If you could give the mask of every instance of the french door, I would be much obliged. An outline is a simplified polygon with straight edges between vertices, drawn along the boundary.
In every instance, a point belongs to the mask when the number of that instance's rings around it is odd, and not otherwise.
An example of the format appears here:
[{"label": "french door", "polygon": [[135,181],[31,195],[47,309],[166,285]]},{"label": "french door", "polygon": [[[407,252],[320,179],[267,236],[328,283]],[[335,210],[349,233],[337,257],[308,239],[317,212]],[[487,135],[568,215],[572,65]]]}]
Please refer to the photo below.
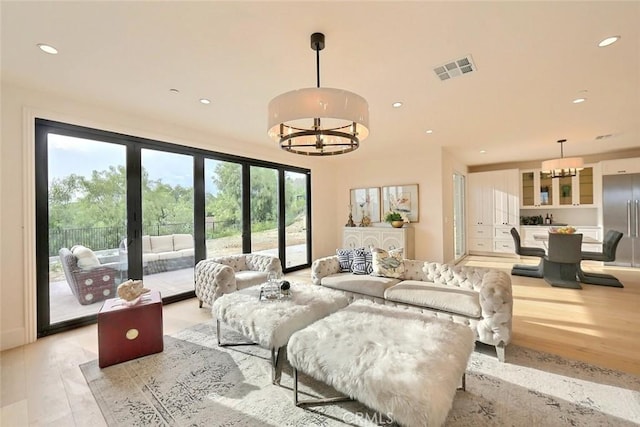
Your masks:
[{"label": "french door", "polygon": [[193,271],[198,260],[217,256],[255,251],[279,256],[286,271],[309,267],[310,254],[310,170],[299,168],[45,120],[36,119],[36,245],[38,337],[94,322],[103,300],[116,297],[117,285],[130,278],[143,280],[145,287],[160,291],[165,304],[194,296]]}]

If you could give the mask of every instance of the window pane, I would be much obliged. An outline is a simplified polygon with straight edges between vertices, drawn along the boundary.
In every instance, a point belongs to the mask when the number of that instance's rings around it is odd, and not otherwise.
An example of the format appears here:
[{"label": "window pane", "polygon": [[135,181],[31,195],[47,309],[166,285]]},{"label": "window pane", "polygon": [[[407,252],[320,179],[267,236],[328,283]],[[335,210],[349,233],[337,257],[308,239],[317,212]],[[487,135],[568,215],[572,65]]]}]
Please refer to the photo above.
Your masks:
[{"label": "window pane", "polygon": [[142,165],[142,208],[143,228],[142,243],[143,283],[146,288],[160,291],[163,298],[193,290],[194,250],[193,217],[194,219],[193,156],[155,150],[143,149],[141,153]]},{"label": "window pane", "polygon": [[242,253],[242,168],[240,164],[209,159],[205,159],[205,211],[206,257],[210,258],[225,255]]},{"label": "window pane", "polygon": [[286,268],[308,264],[307,251],[307,174],[285,171],[285,250]]},{"label": "window pane", "polygon": [[251,193],[250,197],[251,215],[251,237],[252,253],[258,252],[278,256],[278,181],[277,170],[263,167],[252,166],[250,169]]},{"label": "window pane", "polygon": [[118,248],[126,233],[126,151],[125,146],[49,133],[47,139],[48,172],[49,270],[49,301],[50,325],[97,313],[105,299],[115,297],[116,288],[126,274],[126,262],[121,262]]}]

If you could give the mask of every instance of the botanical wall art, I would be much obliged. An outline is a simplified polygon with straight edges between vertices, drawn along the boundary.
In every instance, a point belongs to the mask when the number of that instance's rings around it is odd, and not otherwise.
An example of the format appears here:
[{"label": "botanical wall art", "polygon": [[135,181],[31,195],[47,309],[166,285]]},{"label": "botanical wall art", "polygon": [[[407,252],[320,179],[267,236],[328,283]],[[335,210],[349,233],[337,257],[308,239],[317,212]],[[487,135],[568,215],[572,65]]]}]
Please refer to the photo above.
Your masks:
[{"label": "botanical wall art", "polygon": [[367,222],[367,217],[369,223],[380,222],[380,188],[376,187],[366,188],[350,189],[350,209],[353,220],[357,223]]},{"label": "botanical wall art", "polygon": [[392,211],[399,212],[407,215],[408,219],[412,222],[418,222],[419,216],[419,209],[418,184],[406,185],[388,186],[382,187],[382,192],[383,204],[382,208],[385,213]]}]

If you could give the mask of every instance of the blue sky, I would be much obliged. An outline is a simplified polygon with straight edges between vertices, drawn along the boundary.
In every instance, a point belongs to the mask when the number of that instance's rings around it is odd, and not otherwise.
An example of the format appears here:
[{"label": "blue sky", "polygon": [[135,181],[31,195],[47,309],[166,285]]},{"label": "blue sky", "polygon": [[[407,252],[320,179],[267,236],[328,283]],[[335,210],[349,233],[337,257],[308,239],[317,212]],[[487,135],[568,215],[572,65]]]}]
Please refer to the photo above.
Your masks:
[{"label": "blue sky", "polygon": [[[73,173],[84,176],[90,176],[94,170],[102,171],[113,165],[126,165],[126,146],[53,134],[49,134],[48,140],[49,148],[49,179],[66,177]],[[142,149],[142,164],[152,180],[158,180],[171,185],[180,185],[184,187],[191,187],[193,178],[193,161],[191,156],[152,150]],[[207,185],[209,191],[211,185]]]}]

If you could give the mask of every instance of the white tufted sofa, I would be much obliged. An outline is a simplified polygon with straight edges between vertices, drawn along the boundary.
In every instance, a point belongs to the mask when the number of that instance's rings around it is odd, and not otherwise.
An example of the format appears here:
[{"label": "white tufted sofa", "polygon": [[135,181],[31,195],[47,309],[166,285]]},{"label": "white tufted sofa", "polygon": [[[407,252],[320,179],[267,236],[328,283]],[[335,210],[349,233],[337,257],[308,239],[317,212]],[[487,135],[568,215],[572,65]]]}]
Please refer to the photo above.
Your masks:
[{"label": "white tufted sofa", "polygon": [[198,262],[195,268],[195,294],[199,301],[199,308],[205,303],[211,306],[215,300],[224,294],[229,293],[265,282],[268,272],[282,273],[281,263],[278,257],[259,254],[239,254],[207,259]]},{"label": "white tufted sofa", "polygon": [[312,265],[312,283],[340,290],[346,293],[351,300],[366,299],[379,303],[418,311],[467,325],[474,331],[476,340],[496,347],[498,359],[504,362],[505,354],[505,346],[510,342],[512,331],[512,316],[513,302],[510,276],[503,271],[467,267],[415,260],[404,259],[405,272],[403,279],[399,279],[349,273],[341,273],[337,255],[318,259]]}]

